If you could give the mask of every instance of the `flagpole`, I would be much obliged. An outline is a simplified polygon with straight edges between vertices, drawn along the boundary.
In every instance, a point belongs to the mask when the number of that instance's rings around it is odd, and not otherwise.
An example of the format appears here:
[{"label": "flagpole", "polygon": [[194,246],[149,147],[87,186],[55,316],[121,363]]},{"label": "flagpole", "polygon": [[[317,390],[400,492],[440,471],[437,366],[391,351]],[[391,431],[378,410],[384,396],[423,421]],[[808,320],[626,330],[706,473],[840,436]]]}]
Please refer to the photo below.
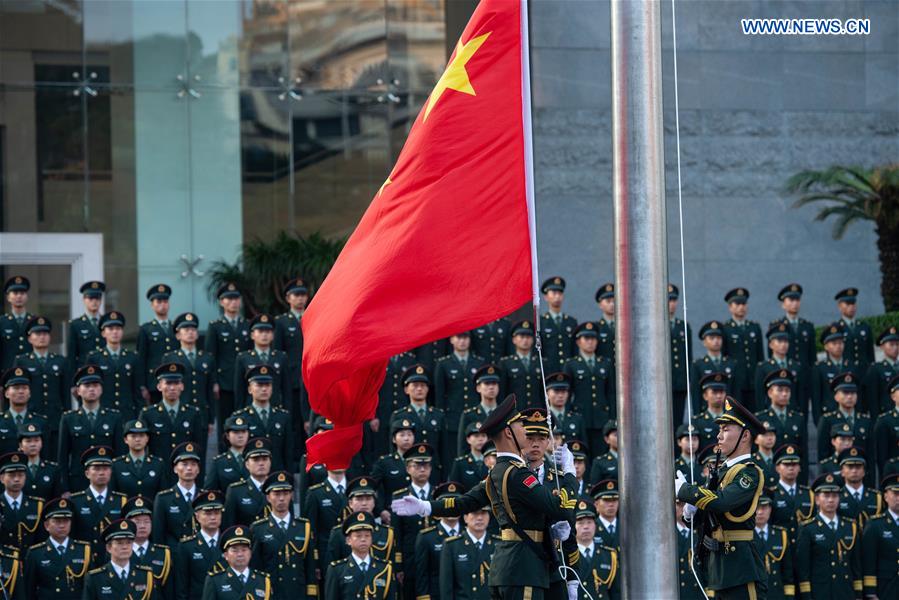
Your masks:
[{"label": "flagpole", "polygon": [[620,438],[621,540],[624,598],[676,598],[678,594],[674,516],[672,430],[669,337],[667,310],[667,254],[663,140],[660,13],[661,4],[655,0],[611,0],[613,166],[613,185],[616,291],[616,344],[619,433]]},{"label": "flagpole", "polygon": [[522,114],[524,141],[525,186],[527,207],[531,260],[532,282],[532,301],[535,311],[535,322],[539,319],[539,276],[536,239],[536,224],[534,176],[532,113],[530,73],[529,43],[528,0],[520,0],[521,25],[522,83],[521,95],[522,99]]}]

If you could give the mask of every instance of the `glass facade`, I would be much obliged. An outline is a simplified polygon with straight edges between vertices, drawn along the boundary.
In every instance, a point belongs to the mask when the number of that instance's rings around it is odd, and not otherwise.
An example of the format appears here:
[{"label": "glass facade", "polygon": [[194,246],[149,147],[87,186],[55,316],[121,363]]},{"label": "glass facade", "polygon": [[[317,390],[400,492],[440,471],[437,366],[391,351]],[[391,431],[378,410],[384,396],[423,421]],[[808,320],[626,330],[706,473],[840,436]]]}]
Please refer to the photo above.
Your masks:
[{"label": "glass facade", "polygon": [[[173,286],[172,312],[196,311],[204,322],[218,314],[206,291],[205,271],[217,260],[234,261],[244,240],[273,238],[282,230],[338,236],[350,233],[392,165],[418,110],[442,71],[447,57],[447,22],[453,22],[453,2],[431,0],[0,0],[0,232],[102,233],[104,237],[104,276],[110,289],[106,308],[116,308],[128,315],[130,332],[150,316],[143,291],[160,280]],[[16,266],[7,268],[31,277],[38,309],[66,315],[67,297],[57,289],[65,268]],[[472,3],[458,4],[470,13]]]}]

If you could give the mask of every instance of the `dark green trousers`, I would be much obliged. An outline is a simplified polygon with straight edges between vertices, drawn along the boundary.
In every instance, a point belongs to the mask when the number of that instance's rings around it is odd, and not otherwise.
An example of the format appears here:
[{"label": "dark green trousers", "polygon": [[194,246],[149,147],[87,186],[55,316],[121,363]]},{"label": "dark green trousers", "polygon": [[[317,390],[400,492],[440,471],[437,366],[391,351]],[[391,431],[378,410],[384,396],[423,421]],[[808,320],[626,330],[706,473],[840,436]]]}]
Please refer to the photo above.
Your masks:
[{"label": "dark green trousers", "polygon": [[752,582],[750,583],[714,591],[714,596],[715,600],[766,600],[767,585],[762,582]]},{"label": "dark green trousers", "polygon": [[491,586],[491,600],[545,600],[545,594],[546,590],[543,588],[528,586]]}]

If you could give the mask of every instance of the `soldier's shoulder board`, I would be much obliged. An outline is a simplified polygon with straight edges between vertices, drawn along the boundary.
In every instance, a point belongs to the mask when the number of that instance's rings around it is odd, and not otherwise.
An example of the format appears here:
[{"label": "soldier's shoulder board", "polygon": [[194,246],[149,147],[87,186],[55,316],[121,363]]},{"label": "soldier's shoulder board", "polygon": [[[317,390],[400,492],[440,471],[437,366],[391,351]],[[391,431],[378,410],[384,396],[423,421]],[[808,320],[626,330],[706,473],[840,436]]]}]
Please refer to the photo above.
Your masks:
[{"label": "soldier's shoulder board", "polygon": [[800,526],[807,526],[815,522],[817,517],[815,516],[802,520],[799,522]]},{"label": "soldier's shoulder board", "polygon": [[42,542],[30,545],[28,549],[29,551],[37,549],[44,546],[48,543],[45,541],[46,542]]},{"label": "soldier's shoulder board", "polygon": [[254,521],[251,525],[253,527],[264,525],[268,521],[267,517],[263,517]]},{"label": "soldier's shoulder board", "polygon": [[184,543],[192,541],[198,536],[194,535],[184,535],[186,536],[182,536],[179,540],[179,543],[183,544]]},{"label": "soldier's shoulder board", "polygon": [[88,572],[89,575],[98,575],[104,572],[105,568],[105,565],[100,567],[93,569],[89,571]]},{"label": "soldier's shoulder board", "polygon": [[408,487],[405,487],[400,489],[396,490],[392,493],[392,496],[398,497],[402,497],[402,496],[410,493]]},{"label": "soldier's shoulder board", "polygon": [[342,564],[347,562],[346,558],[342,559],[335,560],[330,562],[330,566],[333,567],[338,566]]},{"label": "soldier's shoulder board", "polygon": [[162,490],[158,492],[157,496],[169,495],[173,495],[176,491],[175,487],[174,486]]},{"label": "soldier's shoulder board", "polygon": [[422,534],[428,533],[436,530],[436,526],[430,526],[425,528],[421,529],[419,533]]},{"label": "soldier's shoulder board", "polygon": [[443,543],[448,544],[459,540],[462,539],[462,535],[455,535],[457,536],[452,536],[445,539]]},{"label": "soldier's shoulder board", "polygon": [[[228,489],[234,488],[242,486],[246,484],[246,480],[244,478],[240,478],[240,479],[236,481],[229,484]],[[308,489],[310,489],[311,490],[318,486],[314,486]]]},{"label": "soldier's shoulder board", "polygon": [[70,498],[77,498],[84,497],[86,494],[86,490],[80,490],[82,491],[78,491],[71,494]]},{"label": "soldier's shoulder board", "polygon": [[152,545],[151,543],[151,548],[155,548],[154,547],[167,552],[170,552],[171,549],[170,546],[164,544],[154,543]]}]

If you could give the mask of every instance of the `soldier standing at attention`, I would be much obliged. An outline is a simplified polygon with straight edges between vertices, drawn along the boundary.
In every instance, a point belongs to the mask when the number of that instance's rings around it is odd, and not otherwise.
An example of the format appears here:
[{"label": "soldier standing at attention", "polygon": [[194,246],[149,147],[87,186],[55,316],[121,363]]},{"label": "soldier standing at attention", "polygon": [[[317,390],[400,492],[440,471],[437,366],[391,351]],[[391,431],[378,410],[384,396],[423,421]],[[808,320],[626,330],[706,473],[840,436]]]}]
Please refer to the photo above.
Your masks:
[{"label": "soldier standing at attention", "polygon": [[675,284],[669,283],[668,288],[668,309],[670,328],[672,380],[673,408],[673,421],[675,425],[682,423],[686,417],[685,412],[688,380],[693,348],[692,328],[677,316],[679,289]]},{"label": "soldier standing at attention", "polygon": [[607,421],[616,417],[615,369],[613,364],[609,359],[597,355],[596,351],[598,340],[597,325],[592,322],[583,322],[575,330],[575,343],[578,350],[577,355],[568,360],[564,366],[564,373],[569,379],[573,396],[572,409],[583,416],[588,446],[597,455],[605,452],[607,448],[602,436],[602,429]]},{"label": "soldier standing at attention", "polygon": [[401,418],[411,421],[415,424],[415,433],[417,442],[429,444],[435,451],[433,458],[434,480],[441,480],[440,474],[444,466],[441,461],[443,447],[450,444],[447,434],[445,416],[442,410],[428,405],[428,391],[430,382],[424,365],[418,364],[410,368],[403,374],[404,389],[408,396],[409,402],[407,406],[394,412],[390,418],[391,422]]},{"label": "soldier standing at attention", "polygon": [[[339,523],[333,527],[329,536],[325,558],[326,564],[347,557],[350,553],[342,527],[343,518],[354,512],[364,512],[374,515],[376,500],[375,481],[367,476],[361,476],[350,481],[347,485],[347,506]],[[397,568],[402,565],[403,558],[396,542],[394,530],[381,519],[376,518],[372,535],[372,554],[386,562],[391,562]]]},{"label": "soldier standing at attention", "polygon": [[134,523],[126,519],[119,519],[110,523],[103,531],[103,537],[107,554],[111,560],[101,567],[89,571],[85,579],[82,600],[98,600],[110,598],[129,598],[133,600],[149,600],[156,597],[153,572],[149,568],[137,565],[133,560],[133,546],[136,529]]},{"label": "soldier standing at attention", "polygon": [[119,411],[122,419],[135,419],[145,404],[139,389],[140,368],[138,354],[122,346],[122,340],[125,322],[125,317],[121,312],[112,311],[103,315],[99,321],[100,333],[106,344],[88,354],[87,363],[99,366],[103,377],[103,396],[100,403],[105,407]]},{"label": "soldier standing at attention", "polygon": [[[765,385],[766,377],[772,372],[782,370],[789,371],[792,380],[791,384],[790,405],[798,413],[805,415],[809,402],[810,388],[807,381],[806,372],[799,363],[788,357],[789,346],[791,338],[788,325],[783,323],[772,324],[766,334],[768,341],[769,359],[757,365],[755,376],[755,400],[756,412],[764,410],[768,403],[766,395],[768,389]],[[807,418],[803,425],[807,424]]]},{"label": "soldier standing at attention", "polygon": [[[615,548],[597,543],[596,532],[597,515],[593,506],[585,500],[580,500],[577,507],[575,528],[577,545],[580,557],[577,563],[577,570],[582,584],[588,590],[593,600],[617,600],[620,596],[620,580],[618,576],[620,569],[618,553]],[[584,591],[578,588],[577,600],[589,600]]]},{"label": "soldier standing at attention", "polygon": [[43,444],[42,429],[34,423],[30,423],[19,428],[19,450],[26,455],[28,463],[28,469],[26,473],[25,494],[41,498],[52,498],[59,497],[62,493],[58,464],[52,461],[44,460],[40,455]]},{"label": "soldier standing at attention", "polygon": [[249,440],[248,424],[244,417],[232,415],[225,420],[224,427],[224,435],[227,449],[213,459],[213,463],[206,476],[203,488],[210,490],[227,490],[231,484],[249,476],[248,472],[244,464],[243,452]]},{"label": "soldier standing at attention", "polygon": [[764,360],[763,341],[762,332],[759,324],[746,318],[749,293],[745,288],[735,288],[726,293],[724,299],[728,306],[731,317],[724,325],[724,354],[734,360],[739,365],[742,376],[740,382],[742,386],[738,388],[740,402],[753,413],[761,408],[756,406],[754,389],[755,381],[755,372],[757,365]]},{"label": "soldier standing at attention", "polygon": [[460,535],[445,540],[440,555],[439,580],[439,597],[456,600],[490,600],[490,592],[487,582],[491,562],[497,538],[489,534],[487,530],[490,519],[489,507],[484,507],[479,510],[475,510],[464,515],[465,528]]},{"label": "soldier standing at attention", "polygon": [[370,513],[354,512],[347,516],[343,524],[343,530],[352,553],[346,558],[331,562],[328,568],[325,583],[324,600],[351,600],[357,598],[384,600],[393,600],[397,597],[392,564],[371,556],[372,535],[374,520]]},{"label": "soldier standing at attention", "polygon": [[[873,422],[869,415],[857,410],[858,396],[858,378],[851,373],[842,373],[835,376],[831,381],[830,386],[836,402],[836,410],[825,413],[818,425],[818,430],[822,432],[830,431],[833,424],[844,422],[849,424],[853,429],[855,446],[863,448],[867,455],[873,456],[875,451],[874,442]],[[825,436],[819,436],[818,447],[818,454],[819,460],[828,457],[832,449]]]},{"label": "soldier standing at attention", "polygon": [[887,508],[882,514],[869,520],[862,534],[863,579],[864,595],[868,598],[875,597],[880,600],[899,600],[899,571],[896,564],[896,558],[899,554],[899,474],[894,473],[883,478],[880,485]]},{"label": "soldier standing at attention", "polygon": [[[420,531],[416,537],[414,555],[408,560],[414,560],[415,570],[415,598],[419,599],[426,597],[432,600],[441,600],[439,585],[440,555],[447,540],[457,537],[459,533],[459,517],[442,517],[437,519],[437,523]],[[437,501],[446,498],[460,498],[462,490],[459,483],[452,481],[448,481],[436,487],[433,496]]]},{"label": "soldier standing at attention", "polygon": [[406,452],[415,442],[415,425],[412,420],[400,417],[391,421],[390,428],[391,439],[395,448],[392,453],[383,455],[374,463],[371,473],[372,477],[377,483],[380,517],[383,522],[390,523],[390,511],[383,508],[382,504],[390,499],[396,490],[406,487],[409,483],[409,478],[406,471],[405,462],[403,457]]},{"label": "soldier standing at attention", "polygon": [[442,451],[441,462],[447,470],[460,451],[454,443],[465,433],[459,428],[461,415],[465,409],[476,406],[480,398],[473,381],[473,376],[481,366],[485,364],[483,359],[469,353],[471,338],[467,331],[453,335],[448,339],[453,352],[437,360],[434,378],[434,406],[444,412],[448,441]]},{"label": "soldier standing at attention", "polygon": [[201,494],[196,482],[199,473],[200,455],[195,444],[191,442],[186,442],[176,447],[170,456],[172,467],[177,477],[177,484],[159,493],[155,498],[152,514],[153,514],[152,538],[154,542],[166,545],[174,549],[183,537],[193,534],[195,530],[192,503]]},{"label": "soldier standing at attention", "polygon": [[[457,431],[464,432],[472,422],[483,422],[496,407],[500,389],[501,374],[499,368],[493,364],[486,364],[479,368],[474,374],[472,378],[475,385],[475,389],[479,396],[479,403],[475,406],[465,409],[461,415]],[[462,453],[465,448],[465,441],[460,435],[456,442],[457,453]]]},{"label": "soldier standing at attention", "polygon": [[870,325],[856,320],[857,310],[857,303],[859,292],[858,288],[847,288],[837,292],[834,298],[837,302],[840,317],[839,322],[844,328],[846,332],[845,349],[846,358],[851,362],[857,362],[863,371],[875,361],[874,346],[874,337]]},{"label": "soldier standing at attention", "polygon": [[882,475],[886,474],[885,468],[888,461],[893,458],[899,456],[899,372],[889,382],[887,386],[889,392],[892,409],[881,414],[875,423],[873,435],[875,443],[875,454],[879,471]]},{"label": "soldier standing at attention", "polygon": [[482,481],[486,477],[488,470],[484,463],[482,450],[487,440],[486,435],[480,431],[481,423],[475,422],[468,425],[465,432],[469,448],[469,452],[456,458],[453,462],[449,475],[449,480],[459,482],[464,490],[470,489]]},{"label": "soldier standing at attention", "polygon": [[841,490],[837,511],[840,516],[847,519],[855,519],[861,532],[867,520],[882,513],[883,506],[881,493],[875,489],[865,485],[865,479],[873,479],[873,477],[866,477],[866,458],[863,449],[853,447],[842,451],[838,457],[843,485]]},{"label": "soldier standing at attention", "polygon": [[876,340],[884,355],[884,359],[870,365],[864,379],[864,397],[867,410],[874,417],[890,411],[893,407],[889,385],[890,381],[899,374],[899,328],[893,326],[884,330]]},{"label": "soldier standing at attention", "polygon": [[111,449],[105,446],[90,447],[80,458],[89,483],[85,488],[72,494],[69,499],[73,514],[72,533],[75,538],[89,542],[95,557],[102,556],[103,546],[101,542],[104,529],[110,522],[121,517],[123,507],[127,500],[125,496],[111,490],[108,485],[111,477]]},{"label": "soldier standing at attention", "polygon": [[[699,334],[700,339],[706,351],[706,355],[693,361],[691,371],[691,391],[700,389],[702,379],[708,375],[718,373],[726,375],[727,394],[732,397],[742,386],[741,382],[743,370],[739,364],[730,357],[723,354],[722,347],[724,342],[723,323],[714,320],[706,323],[700,327]],[[704,408],[701,403],[694,403],[693,410],[699,413]]]},{"label": "soldier standing at attention", "polygon": [[798,537],[799,523],[810,518],[813,514],[814,506],[814,498],[810,489],[806,486],[797,483],[801,468],[801,458],[797,446],[790,444],[786,444],[779,447],[775,452],[775,469],[778,475],[778,480],[772,493],[773,499],[772,522],[777,525],[782,526],[787,530],[790,541],[794,546]]},{"label": "soldier standing at attention", "polygon": [[512,329],[512,342],[515,349],[512,354],[501,359],[500,366],[504,381],[501,388],[507,393],[514,393],[519,400],[522,407],[540,407],[545,406],[543,398],[542,368],[537,353],[533,350],[535,339],[533,324],[526,319],[515,324]]},{"label": "soldier standing at attention", "polygon": [[11,367],[16,356],[27,353],[31,350],[31,346],[27,340],[25,324],[33,315],[27,311],[28,292],[30,288],[30,283],[28,279],[22,276],[12,276],[4,284],[4,293],[6,300],[10,305],[10,312],[3,314],[0,318],[0,370],[5,370]]},{"label": "soldier standing at attention", "polygon": [[[369,428],[370,435],[367,441],[370,447],[367,451],[373,456],[381,456],[391,451],[390,439],[391,435],[383,425],[392,422],[391,416],[395,411],[404,407],[406,403],[406,397],[402,381],[403,375],[409,367],[415,365],[415,356],[409,352],[404,352],[390,358],[387,363],[385,379],[379,391],[379,399],[376,416],[379,421],[378,431],[374,432]],[[310,431],[309,435],[315,433]]]},{"label": "soldier standing at attention", "polygon": [[198,524],[198,530],[194,535],[182,538],[176,550],[175,576],[176,596],[179,600],[200,600],[208,573],[224,570],[224,563],[220,547],[223,504],[223,494],[217,490],[204,490],[194,499],[192,508],[194,517]]},{"label": "soldier standing at attention", "polygon": [[184,389],[181,395],[182,403],[195,407],[200,411],[202,425],[206,428],[213,422],[215,397],[216,371],[213,358],[197,348],[199,320],[194,313],[183,313],[174,320],[175,337],[181,345],[178,349],[165,354],[162,359],[164,363],[180,363],[184,370]]},{"label": "soldier standing at attention", "polygon": [[[2,377],[4,396],[6,403],[6,409],[0,416],[0,454],[17,450],[17,441],[20,428],[30,425],[35,426],[48,435],[49,424],[45,416],[29,410],[29,403],[31,396],[31,377],[29,371],[22,367],[13,367],[4,372]],[[45,453],[50,456],[51,452],[49,447]]]},{"label": "soldier standing at attention", "polygon": [[42,517],[43,525],[48,537],[43,543],[33,545],[29,548],[24,560],[24,597],[30,600],[81,600],[84,578],[90,567],[91,555],[90,545],[86,541],[75,540],[70,537],[73,513],[71,503],[66,499],[57,498],[50,501],[45,505]]},{"label": "soldier standing at attention", "polygon": [[772,499],[763,493],[759,500],[755,515],[755,542],[758,547],[759,553],[763,558],[768,575],[767,582],[767,600],[784,600],[795,597],[794,568],[794,552],[786,530],[782,527],[769,523],[772,512]]},{"label": "soldier standing at attention", "polygon": [[271,372],[272,382],[272,392],[270,402],[273,406],[281,407],[289,412],[295,409],[291,405],[292,400],[289,388],[288,373],[289,367],[287,355],[283,352],[272,347],[273,335],[273,320],[268,314],[260,314],[253,318],[250,324],[250,334],[254,345],[251,350],[238,354],[235,363],[234,375],[235,411],[242,409],[253,401],[249,396],[246,378],[247,372],[260,365],[266,365]]},{"label": "soldier standing at attention", "polygon": [[294,434],[290,412],[279,406],[272,406],[273,384],[277,374],[270,365],[260,364],[247,370],[245,387],[249,392],[250,404],[236,411],[233,416],[242,418],[247,423],[249,434],[252,438],[266,438],[270,443],[273,470],[286,470],[294,472]]},{"label": "soldier standing at attention", "polygon": [[606,283],[599,288],[595,295],[595,299],[600,309],[602,316],[596,324],[599,337],[599,343],[597,351],[598,355],[607,359],[611,364],[615,364],[615,301],[614,284],[610,283]]},{"label": "soldier standing at attention", "polygon": [[549,401],[551,417],[554,430],[562,432],[564,440],[581,439],[586,439],[587,431],[584,416],[575,411],[569,409],[568,403],[570,398],[571,382],[570,377],[562,372],[549,374],[546,380],[547,397]]},{"label": "soldier standing at attention", "polygon": [[[797,283],[791,283],[780,290],[777,297],[781,304],[784,313],[783,317],[772,322],[772,326],[783,323],[787,326],[790,334],[789,347],[789,357],[805,369],[810,369],[816,362],[815,328],[813,323],[799,316],[803,287]],[[807,407],[801,407],[800,411],[807,412]]]},{"label": "soldier standing at attention", "polygon": [[705,409],[693,418],[693,422],[700,440],[699,447],[704,448],[713,444],[717,436],[717,419],[721,417],[724,411],[724,404],[726,399],[729,379],[725,373],[710,373],[702,377],[697,386],[691,389],[699,390],[705,403]]},{"label": "soldier standing at attention", "polygon": [[800,477],[801,484],[807,483],[808,459],[808,451],[807,428],[802,414],[790,408],[790,401],[794,382],[791,371],[787,369],[782,369],[768,373],[762,384],[766,391],[766,399],[769,403],[768,408],[756,413],[759,420],[767,422],[774,428],[776,436],[775,446],[791,443],[797,446],[802,457],[802,473]]},{"label": "soldier standing at attention", "polygon": [[838,375],[845,373],[851,373],[860,381],[863,374],[857,362],[848,361],[844,355],[845,343],[845,329],[842,325],[835,323],[823,328],[820,338],[825,351],[825,358],[815,364],[811,378],[812,390],[811,398],[812,402],[812,415],[820,430],[820,420],[823,414],[836,409],[836,402],[831,387],[832,380]]},{"label": "soldier standing at attention", "polygon": [[174,600],[175,596],[174,578],[172,574],[173,565],[172,550],[169,546],[149,542],[152,531],[152,502],[143,496],[136,496],[128,500],[122,511],[123,517],[133,522],[135,526],[135,534],[132,558],[134,564],[150,569],[153,574],[156,597],[162,600]]},{"label": "soldier standing at attention", "polygon": [[0,456],[0,481],[4,488],[0,509],[0,543],[23,552],[33,543],[39,539],[38,527],[41,521],[44,499],[28,496],[23,492],[25,484],[27,465],[27,457],[22,452],[13,452]]},{"label": "soldier standing at attention", "polygon": [[139,330],[136,349],[140,360],[140,391],[146,405],[160,401],[161,392],[152,384],[155,380],[155,371],[162,361],[163,356],[176,348],[177,344],[171,323],[168,319],[169,309],[169,301],[172,291],[168,285],[162,284],[156,284],[147,291],[146,296],[150,303],[154,315],[153,319],[141,325]]},{"label": "soldier standing at attention", "polygon": [[489,363],[497,364],[503,356],[510,354],[514,351],[511,341],[511,324],[509,318],[500,318],[487,324],[472,330],[472,352],[483,358]]},{"label": "soldier standing at attention", "polygon": [[143,496],[149,498],[155,498],[157,493],[164,488],[163,481],[167,479],[166,474],[167,468],[164,458],[148,454],[147,448],[149,441],[149,428],[146,423],[140,420],[131,420],[124,425],[124,438],[128,451],[124,454],[115,458],[112,464],[112,477],[110,487],[130,498],[136,496]]},{"label": "soldier standing at attention", "polygon": [[556,276],[550,278],[543,282],[541,289],[549,310],[541,316],[541,333],[544,361],[544,368],[549,372],[561,371],[563,365],[574,353],[575,349],[573,340],[574,330],[578,324],[575,318],[562,312],[562,307],[566,285],[565,278]]},{"label": "soldier standing at attention", "polygon": [[222,534],[220,543],[222,550],[223,560],[228,566],[209,574],[205,581],[202,600],[269,600],[272,596],[272,587],[270,577],[266,572],[253,569],[249,567],[252,557],[251,547],[253,542],[250,529],[241,524],[228,529]]},{"label": "soldier standing at attention", "polygon": [[103,343],[100,333],[100,309],[106,288],[105,283],[98,281],[88,281],[81,286],[79,290],[82,295],[85,311],[83,315],[69,322],[66,352],[71,371],[86,364],[88,355],[102,347]]},{"label": "soldier standing at attention", "polygon": [[[244,451],[245,466],[249,476],[230,485],[226,492],[224,517],[226,526],[240,524],[249,526],[260,518],[264,517],[267,506],[266,498],[263,489],[264,484],[271,472],[271,453],[270,444],[266,438],[255,438],[250,440]],[[305,514],[311,519],[312,515],[307,507]]]},{"label": "soldier standing at attention", "polygon": [[30,398],[28,404],[29,411],[45,416],[48,422],[50,434],[49,439],[50,444],[55,445],[58,440],[59,420],[64,411],[71,407],[70,374],[65,358],[49,351],[50,341],[51,322],[43,316],[35,316],[28,320],[25,326],[28,341],[32,349],[29,353],[17,356],[14,362],[14,367],[20,367],[28,371],[30,376]]},{"label": "soldier standing at attention", "polygon": [[[307,399],[304,397],[301,368],[303,349],[302,317],[309,300],[309,289],[303,278],[296,278],[289,281],[283,289],[283,294],[289,306],[289,310],[275,318],[273,347],[286,355],[287,359],[286,371],[287,383],[286,389],[290,394],[290,400],[283,405],[293,407],[293,419],[292,428],[298,435],[298,446],[302,446],[308,430],[311,418]],[[292,456],[290,460],[294,465],[300,456]]]}]

